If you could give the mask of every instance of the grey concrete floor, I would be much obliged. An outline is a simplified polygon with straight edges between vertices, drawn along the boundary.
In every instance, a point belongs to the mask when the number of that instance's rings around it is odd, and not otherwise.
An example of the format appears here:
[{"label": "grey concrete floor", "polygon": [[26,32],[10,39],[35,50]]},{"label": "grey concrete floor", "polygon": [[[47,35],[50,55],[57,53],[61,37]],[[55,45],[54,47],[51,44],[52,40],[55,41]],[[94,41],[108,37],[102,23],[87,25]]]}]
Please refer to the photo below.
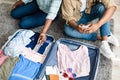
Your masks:
[{"label": "grey concrete floor", "polygon": [[[116,57],[116,58],[112,60],[112,80],[120,80],[120,75],[119,77],[120,71],[120,47],[113,47],[113,52],[115,53]],[[120,5],[119,7],[120,3],[120,0],[115,0],[115,4],[116,3],[118,7],[117,6],[117,10],[112,18],[114,19],[114,34],[118,39],[120,43],[120,35],[119,37],[120,33],[120,27],[119,22],[120,24],[119,20],[120,22]],[[1,2],[13,4],[14,1],[15,3],[15,0],[0,0],[0,4]]]},{"label": "grey concrete floor", "polygon": [[[120,46],[118,47],[113,47],[113,52],[115,53],[116,57],[116,59],[113,59],[113,64],[112,67],[113,65],[112,70],[112,80],[120,80],[120,74],[119,76],[120,72]],[[114,15],[113,17],[114,21],[114,34],[118,39],[120,43],[120,35],[119,37],[120,33],[120,0],[115,0],[115,2],[117,5],[117,10]]]}]

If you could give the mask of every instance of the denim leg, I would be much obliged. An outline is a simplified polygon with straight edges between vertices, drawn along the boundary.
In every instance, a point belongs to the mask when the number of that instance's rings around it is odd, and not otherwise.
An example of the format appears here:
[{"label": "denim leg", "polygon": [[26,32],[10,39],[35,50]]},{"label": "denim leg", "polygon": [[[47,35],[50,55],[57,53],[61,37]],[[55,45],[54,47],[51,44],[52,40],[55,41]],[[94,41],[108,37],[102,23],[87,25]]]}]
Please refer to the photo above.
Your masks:
[{"label": "denim leg", "polygon": [[43,12],[40,10],[38,10],[40,11],[32,15],[26,16],[22,18],[19,24],[20,28],[25,29],[35,28],[36,27],[41,26],[45,23],[47,14]]},{"label": "denim leg", "polygon": [[92,40],[92,41],[96,40],[96,38],[97,34],[95,33],[87,34],[78,32],[77,30],[65,24],[64,26],[64,30],[67,36],[69,36],[75,38],[83,39],[88,40]]},{"label": "denim leg", "polygon": [[32,1],[32,2],[25,4],[22,5],[16,8],[11,11],[11,16],[16,19],[19,19],[25,16],[36,13],[38,10],[39,12],[39,8],[35,0]]},{"label": "denim leg", "polygon": [[[103,15],[106,9],[105,8],[103,4],[101,3],[98,4],[93,6],[91,10],[91,12],[92,13],[88,14],[88,21],[95,20],[93,19],[99,18],[100,19]],[[100,27],[100,32],[101,36],[106,36],[110,35],[110,22],[109,21],[107,22]]]},{"label": "denim leg", "polygon": [[[64,30],[66,34],[66,35],[71,37],[83,39],[88,40],[92,40],[93,41],[97,39],[97,33],[93,32],[95,33],[87,34],[78,32],[78,31],[70,26],[65,24],[64,26]],[[78,24],[87,24],[88,23],[88,19],[87,15],[83,12],[83,14],[81,18],[77,23]]]},{"label": "denim leg", "polygon": [[110,34],[110,22],[107,22],[100,27],[100,32],[101,36],[109,36]]}]

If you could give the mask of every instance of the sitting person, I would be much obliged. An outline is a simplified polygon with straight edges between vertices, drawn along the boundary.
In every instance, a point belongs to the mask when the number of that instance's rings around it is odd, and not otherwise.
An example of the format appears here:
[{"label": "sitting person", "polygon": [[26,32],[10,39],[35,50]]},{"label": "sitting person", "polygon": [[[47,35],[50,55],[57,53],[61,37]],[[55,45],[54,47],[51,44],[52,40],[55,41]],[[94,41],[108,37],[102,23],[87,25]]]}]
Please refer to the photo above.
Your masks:
[{"label": "sitting person", "polygon": [[[112,52],[108,43],[111,43],[116,46],[119,46],[118,40],[114,37],[110,31],[110,23],[109,21],[113,15],[116,9],[116,6],[113,0],[63,0],[62,7],[62,12],[63,20],[64,18],[66,20],[66,24],[64,26],[65,29],[64,30],[66,34],[67,35],[75,38],[79,38],[82,39],[95,41],[96,40],[102,40],[100,48],[100,51],[105,57],[110,58],[114,57],[115,56],[113,52]],[[100,36],[98,36],[96,32],[99,28],[100,30]],[[91,21],[98,18],[99,20],[95,23],[94,23]]]},{"label": "sitting person", "polygon": [[16,2],[13,6],[13,8],[11,12],[11,16],[16,19],[20,19],[19,26],[20,28],[24,29],[28,29],[33,28],[44,25],[44,26],[41,33],[39,38],[38,41],[39,43],[42,39],[42,43],[44,43],[46,40],[46,33],[50,26],[52,22],[55,18],[56,17],[60,7],[62,0],[20,0]]}]

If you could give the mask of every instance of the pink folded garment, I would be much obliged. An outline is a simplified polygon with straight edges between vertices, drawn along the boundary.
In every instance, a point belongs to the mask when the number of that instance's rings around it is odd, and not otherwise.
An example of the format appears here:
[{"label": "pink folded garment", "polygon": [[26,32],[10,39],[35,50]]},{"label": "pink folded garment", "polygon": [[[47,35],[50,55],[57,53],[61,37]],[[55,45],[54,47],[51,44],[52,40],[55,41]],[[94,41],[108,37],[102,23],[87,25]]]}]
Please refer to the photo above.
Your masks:
[{"label": "pink folded garment", "polygon": [[26,46],[21,46],[18,52],[20,54],[21,54],[26,58],[34,62],[38,62],[42,64],[44,61],[46,57],[46,55],[42,54],[39,53],[35,51],[30,48],[24,47]]},{"label": "pink folded garment", "polygon": [[78,77],[85,76],[89,75],[90,69],[90,60],[88,54],[88,49],[85,45],[81,45],[78,49],[73,51],[69,49],[66,45],[62,44],[59,44],[58,47],[57,55],[58,59],[58,70],[59,68],[60,72],[67,73],[67,75],[70,75],[68,76],[74,78]]},{"label": "pink folded garment", "polygon": [[0,50],[0,67],[8,57],[9,56],[5,56],[4,54],[4,50],[2,50],[4,49]]}]

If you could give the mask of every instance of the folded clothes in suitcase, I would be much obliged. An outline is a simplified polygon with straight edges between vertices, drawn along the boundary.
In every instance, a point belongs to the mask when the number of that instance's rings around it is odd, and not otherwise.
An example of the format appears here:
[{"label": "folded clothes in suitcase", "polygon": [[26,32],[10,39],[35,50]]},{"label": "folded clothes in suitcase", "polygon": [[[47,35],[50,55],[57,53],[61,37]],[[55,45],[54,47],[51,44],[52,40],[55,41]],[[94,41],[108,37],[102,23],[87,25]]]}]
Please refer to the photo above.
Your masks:
[{"label": "folded clothes in suitcase", "polygon": [[[17,47],[19,47],[20,42],[21,44],[25,44],[26,43],[27,45],[25,45],[28,48],[30,47],[31,49],[34,49],[35,46],[36,46],[37,43],[37,40],[39,36],[39,33],[38,32],[34,32],[30,30],[24,30],[24,29],[21,29],[15,32],[14,34],[8,37],[8,41],[2,46],[2,49],[6,47],[10,44],[10,42],[14,40],[14,42],[16,42],[16,44],[14,43],[11,45],[16,47],[17,44],[19,45]],[[51,35],[47,35],[47,39],[46,42],[40,47],[40,49],[38,50],[39,53],[43,54],[44,51],[45,51],[46,48],[48,45],[52,45],[52,42],[54,42],[54,38]],[[27,40],[23,40],[27,38],[22,39],[23,37],[26,37],[29,36],[29,33],[26,32],[33,32],[32,34],[33,36],[30,37],[30,41]],[[22,35],[22,37],[20,37],[20,39],[16,39],[16,36],[18,36],[19,35],[19,33],[21,33],[24,32],[24,35]],[[18,42],[17,41],[18,40]],[[23,41],[25,41],[23,42]],[[18,43],[19,42],[19,44]],[[34,33],[34,34],[33,34]],[[28,41],[28,42],[27,41]],[[28,43],[29,42],[29,43]],[[50,44],[49,44],[50,43]]]},{"label": "folded clothes in suitcase", "polygon": [[[69,39],[61,38],[55,42],[54,43],[54,38],[52,36],[48,35],[47,34],[47,39],[45,43],[44,44],[39,46],[40,45],[35,45],[37,44],[37,40],[39,36],[39,33],[35,32],[35,34],[31,37],[30,38],[30,43],[26,45],[27,48],[31,48],[32,50],[36,50],[39,52],[37,53],[43,54],[47,54],[47,56],[43,64],[38,65],[37,67],[36,66],[37,74],[36,71],[34,76],[32,76],[32,80],[33,80],[34,77],[35,79],[36,80],[44,80],[43,78],[46,72],[46,68],[47,66],[51,66],[58,65],[57,52],[59,43],[60,44],[64,44],[72,51],[73,49],[73,51],[78,49],[81,45],[83,45],[87,46],[89,55],[90,63],[90,71],[89,75],[75,78],[75,80],[95,80],[96,74],[97,74],[97,70],[99,63],[99,56],[100,58],[99,49],[97,47],[89,44],[83,43],[82,42]],[[3,45],[2,49],[4,49],[9,45],[10,41],[11,41],[16,38],[17,35],[22,32],[26,30],[19,30],[17,31],[13,34],[13,35],[9,37],[7,43],[6,41],[5,45]],[[7,77],[10,76],[10,70],[7,66],[7,68],[1,68],[5,70],[1,70],[0,68],[0,75],[3,71],[3,73],[7,73],[7,74],[6,75],[2,74],[3,75]],[[12,72],[12,71],[15,73],[16,73],[16,70],[18,74],[19,73],[18,69],[14,68],[16,69],[13,71],[12,68],[13,69],[11,65],[11,74]],[[20,55],[20,59],[23,60],[23,58],[24,57]],[[4,77],[2,76],[0,76],[0,79],[3,80],[5,79],[1,79]],[[14,43],[15,46],[18,45],[19,48],[19,45],[18,44],[15,45]],[[26,69],[27,70],[27,67],[23,67]],[[8,72],[7,69],[8,71],[9,69],[9,74],[7,72]],[[28,73],[31,75],[32,73]],[[19,78],[19,80],[21,79],[23,78]],[[24,68],[19,69],[21,70]],[[16,78],[14,77],[15,78],[10,78],[12,79]],[[28,61],[26,60],[24,60],[24,61]],[[8,59],[7,62],[8,64]],[[38,71],[38,67],[39,69]],[[30,70],[32,70],[31,68]],[[15,74],[13,74],[15,75],[17,74]],[[36,79],[35,77],[36,75]],[[26,43],[26,40],[25,41]],[[33,67],[34,69],[34,66]],[[38,66],[39,66],[41,67],[39,67]],[[29,69],[28,71],[29,72]],[[24,73],[23,74],[24,76]],[[27,76],[27,73],[26,74]]]},{"label": "folded clothes in suitcase", "polygon": [[[8,63],[10,62],[6,59],[0,66],[0,80],[15,80],[32,79],[32,80],[36,77],[37,73],[38,72],[40,67],[43,64],[38,62],[40,62],[39,60],[43,61],[42,60],[38,58],[41,58],[41,54],[42,55],[45,54],[46,56],[49,51],[53,42],[54,42],[54,38],[52,36],[48,35],[47,36],[46,42],[42,45],[38,45],[37,42],[38,36],[39,38],[39,34],[38,32],[34,32],[30,30],[27,30],[21,29],[17,31],[12,35],[8,37],[8,41],[5,43],[1,49],[2,50],[4,50],[4,55],[8,56],[8,59],[11,58],[11,60],[17,57],[20,59],[16,61],[14,65],[8,64]],[[28,50],[27,55],[25,52],[25,55],[21,54],[19,56],[19,50],[23,50],[25,49],[21,49],[19,48],[24,48],[26,49],[24,50]],[[29,50],[31,52],[33,51],[31,50],[36,50],[32,52],[35,52],[38,53],[37,55],[34,54],[33,53],[29,54]],[[7,65],[5,66],[10,66],[8,67],[4,67],[5,65],[6,63]],[[0,61],[2,58],[3,57],[0,57]],[[38,54],[39,54],[40,54],[39,56]],[[4,65],[2,65],[3,63]],[[22,47],[21,46],[22,44]]]},{"label": "folded clothes in suitcase", "polygon": [[99,54],[99,49],[95,46],[88,44],[78,41],[76,41],[69,39],[62,38],[58,40],[57,40],[53,45],[45,61],[41,67],[39,72],[36,78],[36,80],[43,80],[41,79],[45,76],[46,72],[46,68],[47,66],[51,66],[58,65],[57,52],[59,43],[60,44],[64,44],[68,47],[70,48],[68,49],[75,51],[73,50],[77,50],[81,45],[83,45],[87,46],[89,55],[90,63],[90,72],[88,76],[84,76],[76,78],[75,80],[95,80],[96,76],[99,63],[100,53]]}]

